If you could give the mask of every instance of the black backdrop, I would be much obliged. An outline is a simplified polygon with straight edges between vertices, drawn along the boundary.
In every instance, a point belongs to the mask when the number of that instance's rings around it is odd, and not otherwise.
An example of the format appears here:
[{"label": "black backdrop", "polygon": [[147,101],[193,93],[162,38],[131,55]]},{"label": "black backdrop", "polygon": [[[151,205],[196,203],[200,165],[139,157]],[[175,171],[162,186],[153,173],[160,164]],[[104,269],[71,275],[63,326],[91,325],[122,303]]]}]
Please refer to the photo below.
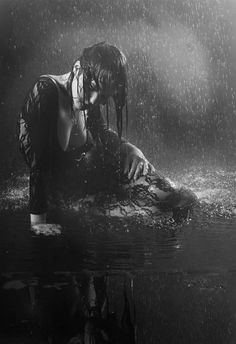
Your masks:
[{"label": "black backdrop", "polygon": [[213,156],[226,162],[235,160],[235,119],[236,115],[235,98],[236,75],[235,70],[236,44],[235,36],[236,28],[236,6],[233,0],[182,0],[102,0],[98,1],[84,0],[0,0],[0,135],[1,172],[8,174],[15,171],[22,163],[16,144],[15,130],[17,116],[26,93],[38,75],[48,73],[54,74],[68,72],[72,62],[80,53],[83,48],[99,41],[106,40],[120,47],[127,56],[129,65],[129,106],[130,120],[128,137],[141,148],[155,164],[199,158],[208,158]]}]

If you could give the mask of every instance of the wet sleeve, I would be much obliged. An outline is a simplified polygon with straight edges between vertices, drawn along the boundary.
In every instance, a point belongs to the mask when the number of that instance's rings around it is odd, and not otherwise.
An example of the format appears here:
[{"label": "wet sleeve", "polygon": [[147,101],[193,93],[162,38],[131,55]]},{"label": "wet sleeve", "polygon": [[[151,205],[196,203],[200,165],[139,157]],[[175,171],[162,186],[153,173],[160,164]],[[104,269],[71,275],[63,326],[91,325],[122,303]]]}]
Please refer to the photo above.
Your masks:
[{"label": "wet sleeve", "polygon": [[99,107],[96,107],[91,115],[90,120],[90,124],[89,126],[92,134],[95,138],[99,139],[104,146],[106,150],[114,154],[118,153],[121,143],[125,143],[127,141],[123,138],[119,138],[116,132],[109,128],[106,122],[103,117]]},{"label": "wet sleeve", "polygon": [[35,214],[41,214],[47,212],[47,194],[49,182],[50,181],[52,145],[53,129],[55,108],[55,104],[57,104],[57,91],[54,85],[51,81],[43,80],[38,80],[26,99],[20,116],[19,123],[20,130],[19,135],[20,148],[30,169],[30,213]]}]

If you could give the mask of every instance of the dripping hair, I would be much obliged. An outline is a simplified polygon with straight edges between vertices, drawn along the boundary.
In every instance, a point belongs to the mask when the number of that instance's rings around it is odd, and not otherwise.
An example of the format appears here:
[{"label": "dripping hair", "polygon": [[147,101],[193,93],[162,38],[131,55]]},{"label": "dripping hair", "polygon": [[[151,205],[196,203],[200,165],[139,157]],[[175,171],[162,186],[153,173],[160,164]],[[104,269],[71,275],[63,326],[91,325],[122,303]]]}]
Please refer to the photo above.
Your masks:
[{"label": "dripping hair", "polygon": [[[83,71],[83,85],[85,98],[89,93],[89,88],[93,79],[99,89],[104,89],[114,86],[115,91],[113,97],[115,106],[117,129],[119,137],[121,138],[123,126],[123,110],[125,107],[126,119],[126,130],[128,125],[127,87],[127,73],[126,69],[127,61],[125,55],[116,47],[105,42],[101,42],[84,49],[79,59],[82,71]],[[106,107],[107,126],[109,126],[109,102],[107,102]]]}]

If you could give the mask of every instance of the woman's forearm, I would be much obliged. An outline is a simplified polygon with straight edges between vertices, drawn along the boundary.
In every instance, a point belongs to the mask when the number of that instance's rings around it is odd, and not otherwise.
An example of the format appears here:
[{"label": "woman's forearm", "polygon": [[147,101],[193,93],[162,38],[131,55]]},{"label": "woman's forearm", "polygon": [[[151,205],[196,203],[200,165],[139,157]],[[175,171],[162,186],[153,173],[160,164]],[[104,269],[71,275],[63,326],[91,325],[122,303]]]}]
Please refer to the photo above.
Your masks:
[{"label": "woman's forearm", "polygon": [[138,148],[133,144],[128,141],[123,141],[121,147],[121,151],[123,156],[131,155],[132,154],[137,154],[137,152],[138,152],[142,153],[139,148]]},{"label": "woman's forearm", "polygon": [[121,144],[125,143],[126,142],[124,138],[122,138],[120,139],[115,131],[106,128],[100,132],[100,137],[101,141],[106,149],[116,155],[120,150],[121,148]]},{"label": "woman's forearm", "polygon": [[[31,223],[37,224],[42,223],[46,223],[47,201],[47,195],[49,180],[49,173],[47,169],[46,173],[41,166],[30,170],[30,219]],[[39,165],[42,165],[41,161]]]}]

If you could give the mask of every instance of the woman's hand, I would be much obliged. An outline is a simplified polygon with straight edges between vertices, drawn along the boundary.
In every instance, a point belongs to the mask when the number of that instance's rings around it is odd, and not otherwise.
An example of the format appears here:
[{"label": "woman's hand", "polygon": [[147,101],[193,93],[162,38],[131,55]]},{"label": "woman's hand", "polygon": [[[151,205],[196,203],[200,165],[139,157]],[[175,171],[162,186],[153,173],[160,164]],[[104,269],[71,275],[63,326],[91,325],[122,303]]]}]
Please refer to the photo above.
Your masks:
[{"label": "woman's hand", "polygon": [[125,149],[125,156],[126,156],[124,164],[124,173],[127,174],[129,179],[131,180],[131,179],[135,181],[140,177],[143,175],[147,175],[148,172],[151,173],[155,172],[155,168],[153,166],[145,157],[141,150],[139,149],[135,146],[129,143],[124,143]]},{"label": "woman's hand", "polygon": [[47,236],[53,235],[53,236],[62,234],[61,233],[62,227],[58,224],[50,224],[46,223],[46,213],[42,214],[30,214],[31,229],[36,235],[40,235],[41,234]]},{"label": "woman's hand", "polygon": [[42,224],[37,224],[31,225],[31,229],[36,235],[53,236],[60,235],[61,233],[62,228],[61,225],[57,224],[53,224],[41,223]]}]

